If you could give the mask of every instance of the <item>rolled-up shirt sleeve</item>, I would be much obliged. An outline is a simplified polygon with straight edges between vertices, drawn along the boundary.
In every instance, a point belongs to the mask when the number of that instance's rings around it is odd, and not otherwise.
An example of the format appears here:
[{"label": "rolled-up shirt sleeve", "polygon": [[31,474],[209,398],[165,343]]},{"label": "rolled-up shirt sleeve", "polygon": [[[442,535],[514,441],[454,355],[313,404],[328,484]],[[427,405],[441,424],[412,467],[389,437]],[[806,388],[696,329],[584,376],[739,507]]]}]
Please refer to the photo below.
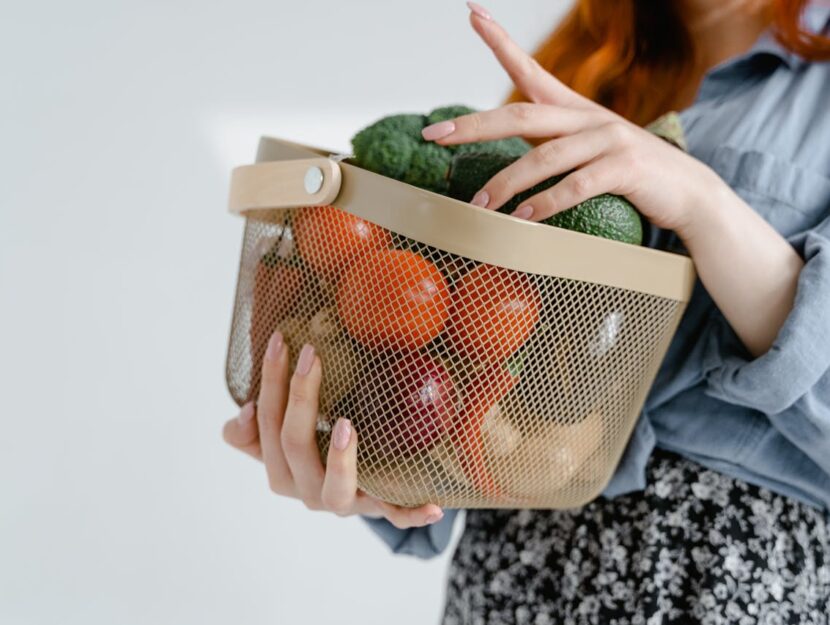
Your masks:
[{"label": "rolled-up shirt sleeve", "polygon": [[436,523],[423,527],[404,529],[397,528],[384,518],[361,517],[373,532],[383,540],[393,553],[427,559],[440,555],[449,546],[458,509],[444,509],[444,517]]},{"label": "rolled-up shirt sleeve", "polygon": [[826,219],[820,226],[791,241],[806,262],[799,276],[794,305],[770,349],[763,355],[753,358],[747,351],[724,317],[717,311],[713,317],[703,356],[703,366],[707,384],[706,393],[721,400],[753,409],[765,414],[777,429],[826,470],[830,471],[830,219]]}]

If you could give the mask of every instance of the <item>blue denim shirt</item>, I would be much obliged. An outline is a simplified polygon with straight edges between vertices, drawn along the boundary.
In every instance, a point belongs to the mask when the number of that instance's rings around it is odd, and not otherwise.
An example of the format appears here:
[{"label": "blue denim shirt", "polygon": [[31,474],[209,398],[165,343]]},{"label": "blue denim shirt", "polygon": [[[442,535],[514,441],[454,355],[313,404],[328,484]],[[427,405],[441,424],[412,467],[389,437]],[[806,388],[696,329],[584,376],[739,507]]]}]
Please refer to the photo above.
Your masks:
[{"label": "blue denim shirt", "polygon": [[[675,451],[701,464],[830,511],[830,63],[810,63],[783,49],[768,32],[763,34],[749,52],[719,65],[707,73],[694,104],[680,114],[691,154],[709,165],[752,207],[791,243],[806,262],[799,279],[794,307],[768,353],[752,358],[699,282],[651,390],[622,460],[602,496],[611,497],[644,488],[646,462],[655,446]],[[395,552],[430,558],[447,548],[457,511],[447,509],[441,522],[425,528],[399,530],[383,519],[364,519]],[[810,6],[804,21],[813,32],[830,32],[830,6]],[[669,244],[680,245],[672,234]]]}]

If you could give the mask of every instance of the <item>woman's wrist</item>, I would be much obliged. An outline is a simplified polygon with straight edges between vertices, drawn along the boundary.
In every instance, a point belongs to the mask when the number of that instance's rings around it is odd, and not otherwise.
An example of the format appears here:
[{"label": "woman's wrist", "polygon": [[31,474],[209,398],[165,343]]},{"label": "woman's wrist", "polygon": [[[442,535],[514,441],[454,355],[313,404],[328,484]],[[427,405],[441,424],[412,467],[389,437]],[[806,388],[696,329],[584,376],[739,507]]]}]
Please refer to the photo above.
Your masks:
[{"label": "woman's wrist", "polygon": [[676,231],[693,258],[700,279],[715,303],[752,355],[759,356],[768,350],[792,308],[797,281],[803,262],[791,245],[710,169],[705,168],[717,182],[711,183],[704,178],[689,177],[696,181],[686,197],[690,203],[683,215],[689,216]]},{"label": "woman's wrist", "polygon": [[722,233],[733,226],[736,216],[736,206],[739,213],[743,207],[751,211],[734,192],[716,173],[703,163],[695,162],[700,169],[697,175],[688,176],[689,183],[683,194],[685,207],[682,212],[685,216],[674,230],[694,258],[694,250],[702,239],[711,239],[713,233]]}]

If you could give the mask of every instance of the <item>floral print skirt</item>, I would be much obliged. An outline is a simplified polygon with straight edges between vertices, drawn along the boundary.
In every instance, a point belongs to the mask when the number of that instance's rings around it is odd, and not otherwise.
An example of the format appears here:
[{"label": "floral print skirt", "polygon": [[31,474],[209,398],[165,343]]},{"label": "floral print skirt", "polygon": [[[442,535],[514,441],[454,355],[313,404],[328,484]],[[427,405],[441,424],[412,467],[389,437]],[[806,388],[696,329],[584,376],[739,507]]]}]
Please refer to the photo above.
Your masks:
[{"label": "floral print skirt", "polygon": [[649,462],[646,490],[610,499],[600,498],[582,508],[563,511],[537,510],[468,510],[466,526],[450,565],[443,625],[664,624],[797,624],[826,625],[830,620],[830,542],[826,513],[807,505],[709,469],[674,454],[658,449]]}]

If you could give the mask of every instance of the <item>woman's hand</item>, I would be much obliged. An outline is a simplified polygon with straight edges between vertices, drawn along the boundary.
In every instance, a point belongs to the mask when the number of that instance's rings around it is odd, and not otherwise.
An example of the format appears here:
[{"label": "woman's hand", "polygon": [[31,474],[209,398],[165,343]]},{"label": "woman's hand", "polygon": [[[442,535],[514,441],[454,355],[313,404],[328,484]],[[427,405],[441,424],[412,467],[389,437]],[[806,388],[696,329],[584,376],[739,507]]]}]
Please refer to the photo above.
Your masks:
[{"label": "woman's hand", "polygon": [[517,87],[531,102],[510,104],[494,110],[470,114],[429,126],[423,130],[423,137],[444,146],[499,139],[514,136],[549,138],[492,178],[472,200],[473,204],[496,210],[515,195],[554,175],[572,172],[556,185],[528,199],[515,210],[514,216],[539,221],[603,193],[611,193],[627,197],[649,220],[659,226],[677,231],[681,238],[691,227],[698,214],[701,194],[727,186],[708,167],[645,130],[567,88],[515,44],[504,30],[479,6],[469,3],[473,11],[470,19],[475,30],[492,50]]},{"label": "woman's hand", "polygon": [[518,136],[550,138],[489,180],[471,202],[495,210],[516,194],[554,175],[572,172],[553,187],[526,200],[513,212],[518,217],[540,220],[605,192],[626,196],[653,224],[676,232],[692,256],[701,282],[752,355],[767,352],[791,310],[803,261],[790,244],[744,201],[709,167],[609,110],[571,91],[519,48],[485,10],[469,1],[471,23],[529,102],[508,105],[492,111],[470,114],[423,128],[424,139],[448,145]]},{"label": "woman's hand", "polygon": [[319,391],[322,373],[322,365],[312,346],[306,345],[302,350],[295,371],[290,375],[288,350],[280,333],[276,331],[271,338],[263,361],[261,388],[257,402],[249,402],[242,409],[239,416],[225,423],[223,434],[226,442],[264,463],[270,488],[276,494],[301,500],[310,510],[327,510],[340,516],[361,515],[385,518],[400,529],[426,525],[439,521],[443,514],[438,506],[429,503],[417,508],[405,508],[385,503],[357,489],[357,434],[348,419],[340,418],[335,423],[325,469],[320,461],[316,439]]}]

